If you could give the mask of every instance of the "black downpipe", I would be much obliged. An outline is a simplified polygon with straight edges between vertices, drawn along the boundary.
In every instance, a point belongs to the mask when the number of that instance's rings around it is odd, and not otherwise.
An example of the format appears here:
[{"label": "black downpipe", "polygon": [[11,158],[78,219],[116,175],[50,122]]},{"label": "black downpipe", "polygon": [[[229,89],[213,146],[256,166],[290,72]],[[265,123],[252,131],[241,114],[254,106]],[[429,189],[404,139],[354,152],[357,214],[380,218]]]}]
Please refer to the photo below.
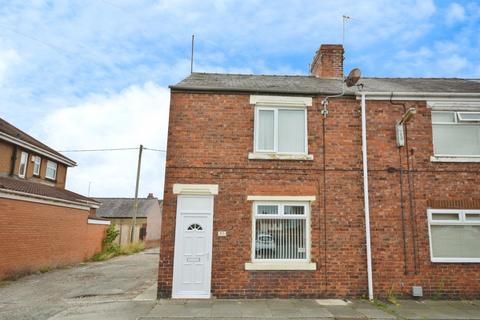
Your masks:
[{"label": "black downpipe", "polygon": [[[414,269],[414,273],[418,275],[417,264],[417,244],[416,223],[415,216],[414,201],[412,193],[413,192],[412,181],[412,174],[410,164],[410,157],[408,143],[408,135],[407,126],[405,123],[404,127],[405,147],[407,164],[407,168],[408,192],[410,212],[410,221],[412,230],[413,246]],[[390,103],[393,105],[403,106],[403,112],[404,114],[407,110],[405,103],[395,103],[392,101],[393,91],[390,97]]]},{"label": "black downpipe", "polygon": [[413,177],[413,162],[411,168],[410,161],[410,155],[408,145],[408,137],[407,128],[405,125],[405,145],[407,156],[408,177],[409,197],[410,213],[410,217],[412,228],[413,243],[414,259],[414,273],[418,275],[417,264],[418,264],[417,257],[417,232],[416,228],[415,209],[415,202],[413,192],[414,192]]},{"label": "black downpipe", "polygon": [[403,175],[402,154],[400,147],[398,150],[399,152],[399,171],[400,193],[400,202],[401,210],[402,224],[403,246],[404,268],[404,274],[407,275],[408,273],[407,260],[406,239],[405,213],[404,203],[403,186]]}]

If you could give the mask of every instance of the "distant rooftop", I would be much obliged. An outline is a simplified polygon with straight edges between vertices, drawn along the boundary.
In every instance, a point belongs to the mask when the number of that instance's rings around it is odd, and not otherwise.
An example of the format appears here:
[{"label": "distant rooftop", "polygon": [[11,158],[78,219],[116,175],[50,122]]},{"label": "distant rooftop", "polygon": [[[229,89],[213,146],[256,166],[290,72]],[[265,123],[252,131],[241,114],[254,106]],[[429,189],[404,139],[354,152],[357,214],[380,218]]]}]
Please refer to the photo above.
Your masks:
[{"label": "distant rooftop", "polygon": [[[97,209],[96,216],[104,218],[129,218],[133,217],[134,198],[93,198],[97,201],[101,203],[100,207]],[[137,217],[146,217],[147,215],[153,207],[160,204],[160,211],[161,209],[161,201],[154,197],[147,198],[138,198],[138,210]]]},{"label": "distant rooftop", "polygon": [[[295,76],[287,75],[258,75],[236,74],[201,73],[194,73],[175,85],[169,86],[173,90],[202,91],[212,91],[262,93],[274,93],[297,94],[311,95],[324,94],[335,94],[341,92],[342,86],[342,78],[318,78],[314,76],[302,75]],[[421,92],[434,93],[438,92],[449,93],[480,93],[480,79],[444,78],[382,78],[366,77],[360,79],[359,84],[363,84],[362,91],[373,92],[403,92],[412,93]],[[353,95],[357,91],[356,87],[346,89],[346,95]]]}]

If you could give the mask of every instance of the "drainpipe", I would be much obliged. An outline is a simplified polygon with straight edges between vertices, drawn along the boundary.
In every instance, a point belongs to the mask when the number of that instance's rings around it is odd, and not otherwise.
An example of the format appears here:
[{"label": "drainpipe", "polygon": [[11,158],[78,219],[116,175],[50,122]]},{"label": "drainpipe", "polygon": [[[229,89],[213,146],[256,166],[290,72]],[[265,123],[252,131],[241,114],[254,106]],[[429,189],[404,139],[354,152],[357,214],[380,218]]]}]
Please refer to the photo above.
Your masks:
[{"label": "drainpipe", "polygon": [[365,93],[361,93],[361,108],[362,130],[362,153],[363,175],[364,202],[365,222],[366,247],[367,259],[367,268],[368,290],[368,296],[370,301],[374,300],[373,299],[373,291],[372,268],[371,247],[370,224],[369,200],[368,177],[368,170],[367,147],[366,117],[366,112]]}]

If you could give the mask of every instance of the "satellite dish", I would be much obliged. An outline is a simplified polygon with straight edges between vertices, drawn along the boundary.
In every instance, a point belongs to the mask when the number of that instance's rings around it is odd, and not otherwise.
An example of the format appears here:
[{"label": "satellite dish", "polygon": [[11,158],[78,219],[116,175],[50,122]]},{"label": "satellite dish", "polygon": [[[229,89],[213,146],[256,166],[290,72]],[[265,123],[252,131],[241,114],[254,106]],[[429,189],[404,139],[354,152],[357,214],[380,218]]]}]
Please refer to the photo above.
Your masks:
[{"label": "satellite dish", "polygon": [[361,72],[359,68],[355,68],[351,70],[345,80],[347,87],[351,87],[355,85],[359,80],[361,77]]}]

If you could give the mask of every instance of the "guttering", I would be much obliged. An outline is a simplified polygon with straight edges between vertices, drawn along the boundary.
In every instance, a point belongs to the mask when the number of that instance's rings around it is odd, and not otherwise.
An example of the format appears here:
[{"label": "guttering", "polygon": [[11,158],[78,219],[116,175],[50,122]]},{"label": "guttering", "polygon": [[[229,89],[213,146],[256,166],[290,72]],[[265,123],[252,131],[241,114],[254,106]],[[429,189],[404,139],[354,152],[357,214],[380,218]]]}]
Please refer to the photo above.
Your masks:
[{"label": "guttering", "polygon": [[366,110],[365,95],[362,91],[361,96],[361,110],[362,132],[362,156],[363,178],[364,200],[365,226],[366,243],[367,265],[368,296],[370,301],[374,300],[373,299],[373,290],[372,267],[371,245],[370,226],[369,196],[368,179],[368,168],[367,145],[366,118]]},{"label": "guttering", "polygon": [[[330,95],[336,94],[337,92],[328,91],[308,90],[290,90],[283,88],[278,89],[258,88],[244,88],[234,87],[228,88],[222,87],[218,87],[182,86],[172,85],[168,87],[174,92],[192,92],[213,93],[217,92],[228,93],[235,93],[264,94],[273,94],[287,96],[296,96],[300,95],[307,96]],[[350,92],[345,92],[344,96],[349,96],[353,97],[356,95],[354,93],[349,91]]]},{"label": "guttering", "polygon": [[52,205],[72,208],[84,210],[89,210],[92,208],[99,209],[99,203],[84,201],[73,201],[67,200],[51,197],[39,195],[23,192],[0,188],[0,198],[5,198],[9,199],[40,203]]},{"label": "guttering", "polygon": [[453,100],[463,101],[476,100],[480,99],[480,93],[469,93],[447,92],[372,92],[364,91],[362,92],[357,92],[356,95],[357,100],[361,99],[362,95],[368,96],[368,100],[411,100],[409,101],[418,100],[441,101],[446,99]]},{"label": "guttering", "polygon": [[47,157],[57,161],[71,167],[78,165],[76,162],[70,159],[55,154],[44,149],[9,135],[2,132],[0,132],[0,139],[1,139],[24,148],[35,152],[39,154]]}]

